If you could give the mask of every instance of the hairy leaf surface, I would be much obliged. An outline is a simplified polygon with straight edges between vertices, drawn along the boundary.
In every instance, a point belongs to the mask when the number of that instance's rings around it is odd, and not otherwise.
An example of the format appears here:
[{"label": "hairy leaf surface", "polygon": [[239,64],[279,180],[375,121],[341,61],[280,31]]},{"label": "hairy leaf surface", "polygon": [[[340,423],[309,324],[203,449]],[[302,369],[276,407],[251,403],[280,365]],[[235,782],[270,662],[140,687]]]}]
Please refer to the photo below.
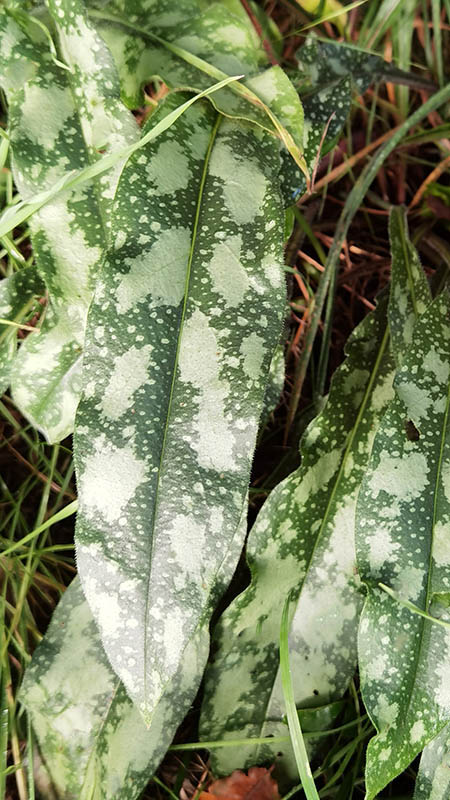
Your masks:
[{"label": "hairy leaf surface", "polygon": [[[5,10],[0,15],[0,74],[9,104],[9,122],[15,182],[23,199],[31,199],[36,192],[50,188],[62,175],[86,166],[100,157],[99,151],[126,145],[139,138],[139,131],[133,118],[119,101],[119,88],[111,58],[102,40],[86,20],[81,3],[64,0],[58,4],[49,2],[59,30],[63,56],[71,67],[71,72],[58,66],[49,50],[48,41],[41,29]],[[100,179],[97,185],[89,184],[77,192],[64,194],[38,211],[30,221],[37,268],[49,291],[49,306],[40,335],[27,338],[15,360],[11,378],[13,395],[21,410],[51,441],[57,441],[71,432],[80,388],[80,366],[87,312],[107,241],[107,216],[118,175],[117,169]]]},{"label": "hairy leaf surface", "polygon": [[359,637],[359,656],[364,703],[379,733],[368,745],[366,773],[367,800],[371,800],[397,775],[401,772],[450,719],[450,631],[412,612],[377,586],[380,581],[394,591],[401,601],[408,601],[429,613],[434,593],[448,592],[450,584],[449,520],[450,516],[448,477],[449,469],[448,398],[450,351],[449,297],[446,293],[434,301],[416,324],[412,343],[395,378],[396,396],[383,420],[374,442],[371,460],[361,488],[357,510],[357,546],[359,571],[368,588],[368,595],[361,621]]},{"label": "hairy leaf surface", "polygon": [[284,343],[279,343],[275,351],[270,364],[261,417],[261,425],[264,425],[270,415],[275,409],[280,399],[284,384],[285,378],[285,366]]},{"label": "hairy leaf surface", "polygon": [[207,103],[191,108],[164,134],[129,160],[119,183],[113,217],[116,241],[107,258],[90,313],[83,376],[84,394],[78,411],[75,450],[79,495],[77,554],[82,583],[99,628],[109,660],[148,721],[171,676],[178,670],[185,648],[201,622],[211,614],[211,589],[234,536],[244,502],[269,365],[278,341],[286,297],[282,268],[284,217],[278,186],[279,148],[277,141],[261,130],[223,119]]},{"label": "hairy leaf surface", "polygon": [[[30,312],[36,304],[36,298],[45,294],[45,287],[35,268],[24,268],[0,282],[0,395],[9,387],[12,366],[17,350],[18,337],[17,336],[18,330],[16,326],[25,322]],[[11,321],[14,325],[8,325],[6,321]],[[31,335],[39,335],[37,332]]]}]

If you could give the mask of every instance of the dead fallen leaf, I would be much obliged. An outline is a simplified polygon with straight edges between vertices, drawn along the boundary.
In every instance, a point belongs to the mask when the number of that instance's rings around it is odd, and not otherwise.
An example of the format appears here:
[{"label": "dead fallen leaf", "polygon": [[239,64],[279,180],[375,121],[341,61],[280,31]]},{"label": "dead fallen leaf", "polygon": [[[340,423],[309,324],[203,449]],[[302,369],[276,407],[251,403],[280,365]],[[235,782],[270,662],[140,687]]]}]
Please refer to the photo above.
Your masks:
[{"label": "dead fallen leaf", "polygon": [[208,791],[200,793],[199,800],[217,800],[218,797],[222,800],[279,800],[280,797],[276,781],[271,776],[271,770],[260,767],[251,767],[247,774],[239,770],[234,771],[229,777],[215,781],[209,786]]}]

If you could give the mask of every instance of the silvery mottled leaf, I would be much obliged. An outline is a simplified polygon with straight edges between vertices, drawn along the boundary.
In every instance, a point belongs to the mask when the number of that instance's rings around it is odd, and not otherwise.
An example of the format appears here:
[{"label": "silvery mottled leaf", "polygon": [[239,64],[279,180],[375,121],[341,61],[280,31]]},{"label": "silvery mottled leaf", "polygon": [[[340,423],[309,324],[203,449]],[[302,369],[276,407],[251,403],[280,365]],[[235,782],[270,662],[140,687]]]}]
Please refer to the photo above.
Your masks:
[{"label": "silvery mottled leaf", "polygon": [[[27,317],[35,305],[36,298],[45,294],[45,285],[34,267],[22,269],[8,277],[3,279],[0,283],[0,395],[9,387],[12,364],[16,355],[18,339],[17,335],[18,329],[15,325],[11,326],[1,320],[5,320],[20,324],[26,321]],[[40,335],[38,332],[30,335]]]},{"label": "silvery mottled leaf", "polygon": [[[102,40],[85,18],[82,3],[65,1],[48,3],[59,30],[63,57],[71,65],[71,72],[58,66],[50,52],[47,38],[39,27],[4,8],[0,18],[0,65],[1,81],[7,95],[14,178],[21,197],[26,200],[53,185],[62,175],[86,166],[105,152],[139,139],[139,130],[133,118],[119,101],[119,89],[111,58]],[[36,213],[30,221],[37,268],[49,291],[49,306],[40,335],[26,338],[14,363],[11,378],[13,397],[26,417],[52,441],[57,441],[72,431],[75,411],[79,396],[79,377],[86,319],[94,283],[100,269],[108,234],[108,209],[118,176],[117,169],[98,181],[98,185],[90,184],[71,194],[63,194]]]},{"label": "silvery mottled leaf", "polygon": [[[208,621],[199,627],[185,649],[179,671],[168,684],[165,694],[156,708],[149,729],[144,724],[140,714],[112,669],[104,652],[97,628],[77,577],[63,596],[54,614],[46,635],[34,654],[20,691],[20,700],[30,713],[43,762],[37,760],[34,766],[44,798],[53,798],[52,786],[43,787],[40,778],[44,768],[62,800],[136,800],[158,766],[194,698],[200,682],[209,648]],[[246,502],[239,526],[211,593],[216,602],[230,581],[246,529]]]},{"label": "silvery mottled leaf", "polygon": [[[235,533],[245,496],[270,362],[279,338],[285,303],[283,268],[284,213],[277,185],[279,149],[276,139],[254,127],[223,119],[206,103],[190,107],[169,130],[130,159],[119,182],[112,219],[116,239],[106,261],[90,312],[83,372],[83,395],[77,416],[75,451],[79,498],[77,559],[83,587],[96,619],[108,657],[147,721],[170,679],[179,669],[184,650],[199,625],[212,613],[211,587]],[[177,94],[167,102],[180,102]]]},{"label": "silvery mottled leaf", "polygon": [[359,571],[368,591],[359,631],[359,658],[363,700],[378,732],[368,745],[366,772],[367,800],[371,800],[413,760],[450,720],[450,631],[412,612],[377,586],[380,581],[397,594],[400,600],[408,601],[429,613],[434,593],[448,592],[450,585],[449,521],[450,517],[448,406],[450,349],[450,301],[446,292],[434,301],[416,323],[412,342],[395,379],[396,396],[382,422],[374,441],[371,459],[361,487],[357,510],[357,547]]}]

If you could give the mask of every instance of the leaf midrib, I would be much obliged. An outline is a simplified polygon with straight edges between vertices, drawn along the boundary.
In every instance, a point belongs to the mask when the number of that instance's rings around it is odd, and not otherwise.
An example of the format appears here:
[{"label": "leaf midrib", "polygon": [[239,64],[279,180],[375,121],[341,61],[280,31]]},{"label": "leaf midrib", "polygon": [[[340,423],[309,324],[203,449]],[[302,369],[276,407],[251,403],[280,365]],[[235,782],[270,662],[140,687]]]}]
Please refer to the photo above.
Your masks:
[{"label": "leaf midrib", "polygon": [[181,343],[189,294],[192,267],[204,190],[212,150],[222,118],[218,113],[212,128],[204,163],[202,174],[199,186],[197,203],[187,267],[182,311],[181,315],[170,390],[158,468],[157,478],[154,497],[154,512],[151,527],[149,532],[150,540],[147,576],[145,595],[144,630],[144,708],[147,704],[147,683],[148,621],[150,606],[150,596],[151,570],[155,530],[160,500],[160,491],[162,468],[165,457],[166,442],[172,413],[172,408]]}]

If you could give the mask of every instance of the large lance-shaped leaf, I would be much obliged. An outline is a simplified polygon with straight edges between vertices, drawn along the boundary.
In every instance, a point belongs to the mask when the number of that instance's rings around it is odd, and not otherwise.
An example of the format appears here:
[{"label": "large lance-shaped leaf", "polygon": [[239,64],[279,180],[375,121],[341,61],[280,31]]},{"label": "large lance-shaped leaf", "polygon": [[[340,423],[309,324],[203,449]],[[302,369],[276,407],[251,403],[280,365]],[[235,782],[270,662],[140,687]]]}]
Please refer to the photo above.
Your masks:
[{"label": "large lance-shaped leaf", "polygon": [[252,457],[270,361],[279,338],[285,298],[282,264],[284,216],[277,184],[279,153],[278,141],[258,129],[223,119],[206,103],[187,111],[163,136],[131,158],[119,182],[114,213],[115,246],[109,253],[90,313],[86,354],[83,369],[84,395],[78,411],[75,450],[80,509],[77,522],[78,562],[82,583],[97,622],[108,657],[147,721],[183,657],[183,652],[201,621],[211,613],[211,585],[233,539],[247,488]]},{"label": "large lance-shaped leaf", "polygon": [[234,84],[217,92],[211,100],[215,107],[227,116],[249,120],[279,136],[301,169],[303,163],[303,112],[300,100],[291,82],[279,65],[260,71],[268,63],[251,22],[238,2],[206,4],[197,0],[189,0],[181,6],[171,0],[151,7],[143,0],[131,3],[119,2],[108,5],[108,9],[95,12],[94,18],[116,61],[122,83],[124,100],[133,108],[142,102],[141,86],[155,76],[162,78],[171,88],[182,87],[198,91],[230,74],[242,74],[246,77],[241,84]]},{"label": "large lance-shaped leaf", "polygon": [[[45,293],[45,287],[35,268],[24,268],[0,282],[0,395],[9,387],[11,370],[17,349],[17,327],[26,322],[31,312],[36,307],[36,299]],[[31,335],[39,335],[38,331]]]},{"label": "large lance-shaped leaf", "polygon": [[[341,697],[356,666],[356,636],[361,599],[355,570],[354,521],[357,494],[369,457],[375,430],[393,394],[394,359],[389,352],[385,298],[378,309],[358,327],[347,345],[347,359],[335,375],[325,409],[310,426],[302,443],[302,466],[275,489],[263,507],[249,537],[247,556],[252,575],[251,585],[221,617],[215,636],[218,651],[208,671],[201,727],[203,739],[259,737],[284,733],[284,704],[279,673],[277,647],[282,609],[287,592],[294,591],[298,601],[291,625],[290,653],[297,706],[307,706]],[[389,307],[395,338],[398,345],[411,313],[420,313],[411,298],[430,299],[426,278],[417,261],[393,251],[393,271]],[[213,751],[216,769],[225,772],[275,755],[280,747]],[[296,768],[284,762],[284,774]]]},{"label": "large lance-shaped leaf", "polygon": [[[70,63],[71,72],[56,64],[43,31],[24,16],[5,9],[0,16],[0,71],[2,84],[7,94],[14,177],[22,198],[30,200],[36,192],[50,188],[64,173],[81,168],[100,157],[99,148],[109,151],[137,140],[139,132],[135,121],[119,100],[119,89],[112,60],[102,40],[86,20],[80,3],[65,0],[50,9],[55,11],[64,58]],[[80,366],[87,312],[91,300],[93,285],[99,271],[107,239],[107,211],[118,175],[117,170],[95,184],[88,184],[75,193],[62,195],[35,214],[30,221],[37,268],[49,291],[49,307],[39,336],[27,337],[14,363],[11,379],[13,395],[22,412],[53,442],[71,432],[79,394]]]},{"label": "large lance-shaped leaf", "polygon": [[422,754],[414,794],[414,800],[447,800],[450,795],[450,729],[447,725],[425,748]]},{"label": "large lance-shaped leaf", "polygon": [[156,716],[150,731],[146,728],[139,713],[111,668],[102,647],[97,629],[79,582],[76,578],[62,598],[53,616],[48,632],[34,655],[25,677],[20,697],[30,714],[44,762],[59,796],[65,800],[91,800],[103,798],[138,798],[173,736],[179,721],[179,714],[186,712],[191,700],[191,683],[198,676],[197,654],[194,644],[185,655],[184,671],[171,690],[177,695],[169,701],[170,689]]},{"label": "large lance-shaped leaf", "polygon": [[[448,407],[450,348],[450,301],[446,293],[437,298],[416,324],[412,344],[395,379],[396,396],[384,418],[374,442],[371,460],[360,491],[357,510],[357,544],[359,571],[368,588],[368,595],[361,622],[359,637],[359,655],[363,700],[378,732],[368,745],[366,773],[367,800],[372,800],[395,776],[401,772],[450,719],[450,631],[401,606],[401,601],[411,602],[428,613],[434,593],[448,592],[450,585],[449,517],[450,513]],[[378,587],[380,581],[398,596],[399,602]]]},{"label": "large lance-shaped leaf", "polygon": [[[20,691],[20,699],[30,714],[45,766],[62,800],[133,800],[139,797],[144,787],[158,766],[173,738],[177,728],[190,707],[201,679],[209,648],[208,621],[199,627],[186,648],[180,670],[169,683],[164,696],[155,711],[149,729],[144,724],[140,714],[112,669],[103,649],[97,627],[77,577],[63,596],[54,614],[48,631],[33,657]],[[241,544],[246,528],[246,505],[235,539],[219,572],[213,594],[216,602],[228,584],[241,550]]]}]

